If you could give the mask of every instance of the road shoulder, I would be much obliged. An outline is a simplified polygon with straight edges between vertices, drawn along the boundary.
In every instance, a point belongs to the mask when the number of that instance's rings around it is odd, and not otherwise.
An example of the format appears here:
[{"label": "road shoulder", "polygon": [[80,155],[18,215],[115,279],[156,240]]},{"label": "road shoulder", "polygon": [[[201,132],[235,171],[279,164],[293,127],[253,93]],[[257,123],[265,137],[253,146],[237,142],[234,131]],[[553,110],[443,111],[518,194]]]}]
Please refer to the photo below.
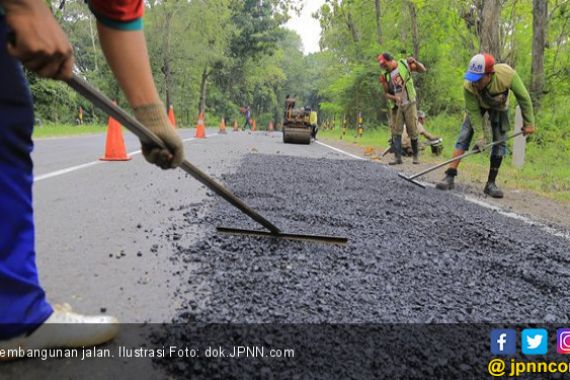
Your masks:
[{"label": "road shoulder", "polygon": [[[456,179],[457,187],[454,191],[459,192],[466,196],[485,202],[504,211],[518,214],[549,226],[570,229],[570,205],[565,203],[546,198],[532,191],[516,189],[505,189],[505,197],[501,199],[494,199],[483,194],[484,183],[467,175],[461,175]],[[356,144],[332,139],[320,139],[322,142],[362,158],[370,160],[386,166],[392,158],[391,154],[381,158],[382,151],[362,147]],[[435,165],[438,161],[431,158],[419,165],[413,165],[410,158],[404,158],[404,164],[398,166],[397,170],[407,174],[412,175]],[[428,174],[422,178],[426,182],[434,184],[442,178],[444,169],[440,169]],[[499,185],[504,186],[499,177]]]}]

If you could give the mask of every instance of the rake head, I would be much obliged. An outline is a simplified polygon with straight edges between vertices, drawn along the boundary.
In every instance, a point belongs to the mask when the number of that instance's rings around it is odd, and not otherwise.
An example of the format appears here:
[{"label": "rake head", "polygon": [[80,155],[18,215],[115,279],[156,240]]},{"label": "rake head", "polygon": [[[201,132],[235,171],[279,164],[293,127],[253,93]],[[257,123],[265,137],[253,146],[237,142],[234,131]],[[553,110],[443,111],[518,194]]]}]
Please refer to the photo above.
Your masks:
[{"label": "rake head", "polygon": [[403,179],[404,179],[409,182],[424,189],[426,188],[425,185],[417,181],[412,178],[410,178],[400,173],[398,173],[398,176]]},{"label": "rake head", "polygon": [[295,240],[315,242],[331,244],[346,244],[349,240],[344,237],[331,236],[327,235],[292,234],[279,232],[277,233],[267,231],[251,230],[222,227],[217,227],[217,231],[220,233],[245,236],[259,236],[280,239]]}]

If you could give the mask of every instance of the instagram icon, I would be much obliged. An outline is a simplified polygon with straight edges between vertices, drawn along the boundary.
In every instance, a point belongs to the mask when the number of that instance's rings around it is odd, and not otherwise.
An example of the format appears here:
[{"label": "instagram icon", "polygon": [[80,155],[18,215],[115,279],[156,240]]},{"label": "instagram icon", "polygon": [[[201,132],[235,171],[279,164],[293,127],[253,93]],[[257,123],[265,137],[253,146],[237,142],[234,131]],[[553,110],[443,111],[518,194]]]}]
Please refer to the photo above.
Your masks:
[{"label": "instagram icon", "polygon": [[570,354],[570,329],[566,328],[562,328],[557,330],[557,352],[560,354]]}]

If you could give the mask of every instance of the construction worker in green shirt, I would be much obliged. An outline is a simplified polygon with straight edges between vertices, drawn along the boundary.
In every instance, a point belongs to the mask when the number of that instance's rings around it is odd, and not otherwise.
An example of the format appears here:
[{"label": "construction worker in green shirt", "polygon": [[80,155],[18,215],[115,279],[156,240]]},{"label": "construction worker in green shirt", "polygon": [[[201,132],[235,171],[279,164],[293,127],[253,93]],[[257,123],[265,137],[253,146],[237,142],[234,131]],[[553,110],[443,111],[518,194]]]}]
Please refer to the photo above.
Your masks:
[{"label": "construction worker in green shirt", "polygon": [[411,140],[411,144],[413,153],[413,164],[419,164],[419,156],[417,122],[416,93],[411,72],[426,72],[425,67],[413,57],[397,60],[390,54],[386,52],[377,56],[378,63],[384,72],[379,79],[384,91],[384,95],[388,103],[390,110],[390,122],[392,139],[391,144],[396,159],[388,164],[393,165],[402,164],[402,136],[404,125]]},{"label": "construction worker in green shirt", "polygon": [[[475,134],[475,143],[473,151],[492,141],[497,141],[505,139],[510,129],[508,115],[508,102],[509,90],[513,92],[522,111],[523,122],[522,133],[526,136],[535,132],[535,121],[531,99],[519,75],[508,64],[496,64],[493,56],[489,54],[477,54],[471,60],[464,78],[464,94],[466,114],[452,157],[458,157],[467,151]],[[495,182],[503,158],[506,153],[506,143],[503,143],[493,146],[490,158],[490,168],[487,182],[484,189],[484,193],[495,198],[501,198],[505,195]],[[442,181],[436,184],[436,188],[443,190],[449,190],[454,188],[454,181],[460,161],[456,160],[450,164]],[[484,118],[486,112],[490,121],[491,129],[488,128]]]}]

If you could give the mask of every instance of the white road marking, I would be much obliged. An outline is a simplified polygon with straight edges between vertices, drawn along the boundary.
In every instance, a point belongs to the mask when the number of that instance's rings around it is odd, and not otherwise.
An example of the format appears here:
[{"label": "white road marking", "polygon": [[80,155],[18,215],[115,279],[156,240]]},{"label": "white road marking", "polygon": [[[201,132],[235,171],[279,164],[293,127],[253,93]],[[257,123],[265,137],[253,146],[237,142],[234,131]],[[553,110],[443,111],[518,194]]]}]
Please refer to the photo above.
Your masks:
[{"label": "white road marking", "polygon": [[346,155],[356,159],[368,161],[370,161],[370,160],[358,156],[342,150],[332,146],[326,144],[319,141],[313,141],[318,144],[326,147],[330,149]]},{"label": "white road marking", "polygon": [[[496,212],[504,216],[521,221],[529,225],[536,226],[551,235],[563,238],[570,241],[570,233],[558,230],[549,226],[513,212],[506,211],[501,208],[470,196],[451,192],[450,194],[461,198],[465,200]],[[316,143],[353,158],[366,161],[373,162],[375,161],[369,159],[360,157],[345,151],[318,141],[315,141]],[[435,185],[427,182],[420,182],[429,187],[435,188]]]},{"label": "white road marking", "polygon": [[[34,177],[34,182],[38,182],[47,179],[55,177],[73,172],[104,163],[104,161],[97,160],[99,161],[94,161],[89,163],[83,164],[68,168],[59,170]],[[142,150],[138,150],[127,153],[128,156],[132,156],[137,155],[142,153]],[[196,138],[188,138],[181,141],[186,142],[197,140]],[[217,136],[219,133],[215,133],[208,135],[211,137]]]},{"label": "white road marking", "polygon": [[96,161],[92,162],[76,166],[60,170],[45,174],[37,176],[34,177],[34,182],[38,182],[47,179],[55,177],[69,173],[86,168],[102,163],[104,162],[102,161]]}]

